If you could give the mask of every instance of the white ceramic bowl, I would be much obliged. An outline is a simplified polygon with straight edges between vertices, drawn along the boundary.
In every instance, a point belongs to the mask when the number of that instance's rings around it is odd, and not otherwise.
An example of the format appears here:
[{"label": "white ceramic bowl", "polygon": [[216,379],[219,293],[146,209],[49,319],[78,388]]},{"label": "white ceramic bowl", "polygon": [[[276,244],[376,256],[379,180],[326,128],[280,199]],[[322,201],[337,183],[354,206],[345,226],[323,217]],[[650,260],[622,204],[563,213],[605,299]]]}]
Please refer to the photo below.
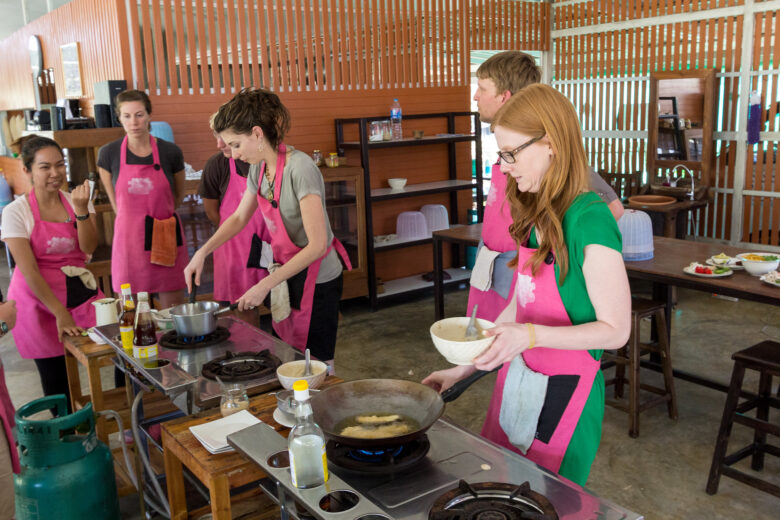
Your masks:
[{"label": "white ceramic bowl", "polygon": [[173,318],[171,317],[170,312],[171,308],[160,310],[152,309],[152,316],[158,329],[161,330],[173,330],[174,328]]},{"label": "white ceramic bowl", "polygon": [[311,360],[311,365],[312,375],[307,377],[303,376],[305,364],[305,360],[297,360],[280,365],[277,369],[276,373],[279,381],[285,389],[292,389],[294,382],[298,380],[307,380],[310,389],[314,389],[321,385],[327,374],[327,364],[321,361],[315,360]]},{"label": "white ceramic bowl", "polygon": [[407,178],[389,178],[388,183],[392,189],[396,189],[396,190],[404,188],[407,182]]},{"label": "white ceramic bowl", "polygon": [[[737,255],[746,271],[753,276],[760,276],[769,272],[777,269],[780,264],[780,253],[760,252],[752,252],[750,253],[742,253]],[[744,257],[750,255],[758,255],[768,257],[774,257],[774,260],[749,260]]]},{"label": "white ceramic bowl", "polygon": [[[463,338],[469,321],[469,317],[454,317],[437,321],[430,328],[431,337],[436,348],[450,363],[458,365],[472,365],[472,360],[487,350],[494,340],[496,336],[485,337],[472,341],[459,341],[454,338]],[[494,327],[494,323],[478,318],[476,321],[479,328],[483,330]]]}]

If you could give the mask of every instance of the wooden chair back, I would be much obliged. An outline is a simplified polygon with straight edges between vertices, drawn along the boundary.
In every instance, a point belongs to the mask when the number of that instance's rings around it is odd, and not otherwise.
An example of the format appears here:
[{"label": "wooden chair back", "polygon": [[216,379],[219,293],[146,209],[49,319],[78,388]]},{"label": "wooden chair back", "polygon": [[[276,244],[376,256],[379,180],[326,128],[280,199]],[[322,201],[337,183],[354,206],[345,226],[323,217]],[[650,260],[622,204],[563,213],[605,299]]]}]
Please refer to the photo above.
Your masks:
[{"label": "wooden chair back", "polygon": [[642,171],[630,173],[615,173],[604,170],[599,170],[599,174],[613,189],[621,200],[625,201],[629,197],[640,194],[641,189]]},{"label": "wooden chair back", "polygon": [[96,278],[99,289],[104,293],[106,297],[116,297],[112,289],[111,280],[111,260],[103,260],[101,261],[91,262],[86,264],[86,268],[90,270]]}]

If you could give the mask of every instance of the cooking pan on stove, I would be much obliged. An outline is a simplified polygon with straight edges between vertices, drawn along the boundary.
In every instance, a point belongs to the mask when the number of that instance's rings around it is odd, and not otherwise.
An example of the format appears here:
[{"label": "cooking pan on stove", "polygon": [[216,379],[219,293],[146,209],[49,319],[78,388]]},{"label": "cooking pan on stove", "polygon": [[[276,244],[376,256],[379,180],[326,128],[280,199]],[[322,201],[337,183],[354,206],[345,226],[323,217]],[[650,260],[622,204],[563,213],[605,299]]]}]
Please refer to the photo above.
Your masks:
[{"label": "cooking pan on stove", "polygon": [[[366,379],[343,383],[325,388],[311,398],[315,422],[320,426],[328,438],[343,445],[358,448],[385,448],[407,443],[419,437],[436,422],[443,413],[445,403],[455,399],[471,384],[490,372],[479,371],[458,382],[442,394],[428,386],[412,381],[388,379]],[[358,415],[375,415],[378,414],[398,414],[415,420],[421,426],[417,430],[398,436],[369,439],[349,437],[340,434],[340,424],[345,420]]]},{"label": "cooking pan on stove", "polygon": [[191,287],[192,291],[189,296],[189,302],[184,304],[178,305],[171,308],[170,312],[176,331],[179,336],[193,337],[204,336],[210,334],[216,330],[217,324],[217,317],[223,313],[237,308],[238,304],[234,303],[229,306],[220,309],[220,303],[213,301],[196,301],[197,286],[195,284],[193,275]]}]

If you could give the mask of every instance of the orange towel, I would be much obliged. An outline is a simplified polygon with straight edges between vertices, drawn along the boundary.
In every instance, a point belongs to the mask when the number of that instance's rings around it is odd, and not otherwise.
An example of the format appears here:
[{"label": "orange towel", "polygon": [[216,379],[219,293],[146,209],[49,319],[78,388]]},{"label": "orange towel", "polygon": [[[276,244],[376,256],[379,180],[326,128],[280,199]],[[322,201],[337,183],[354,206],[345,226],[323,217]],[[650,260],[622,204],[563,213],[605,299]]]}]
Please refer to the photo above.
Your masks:
[{"label": "orange towel", "polygon": [[151,259],[150,263],[170,267],[174,267],[177,254],[176,228],[177,222],[175,216],[169,218],[162,220],[154,219],[152,236]]}]

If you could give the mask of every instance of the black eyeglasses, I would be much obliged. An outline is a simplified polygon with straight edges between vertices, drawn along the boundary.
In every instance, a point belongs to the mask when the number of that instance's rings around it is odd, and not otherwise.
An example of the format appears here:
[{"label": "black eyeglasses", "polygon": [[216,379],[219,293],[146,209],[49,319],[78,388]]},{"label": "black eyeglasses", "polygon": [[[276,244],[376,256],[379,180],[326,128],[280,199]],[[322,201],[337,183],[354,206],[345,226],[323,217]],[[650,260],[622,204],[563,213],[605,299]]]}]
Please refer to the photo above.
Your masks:
[{"label": "black eyeglasses", "polygon": [[515,149],[511,151],[499,151],[498,154],[499,159],[497,161],[497,165],[503,159],[504,162],[508,164],[515,164],[515,156],[519,153],[524,149],[543,138],[544,134],[543,135],[533,138]]}]

